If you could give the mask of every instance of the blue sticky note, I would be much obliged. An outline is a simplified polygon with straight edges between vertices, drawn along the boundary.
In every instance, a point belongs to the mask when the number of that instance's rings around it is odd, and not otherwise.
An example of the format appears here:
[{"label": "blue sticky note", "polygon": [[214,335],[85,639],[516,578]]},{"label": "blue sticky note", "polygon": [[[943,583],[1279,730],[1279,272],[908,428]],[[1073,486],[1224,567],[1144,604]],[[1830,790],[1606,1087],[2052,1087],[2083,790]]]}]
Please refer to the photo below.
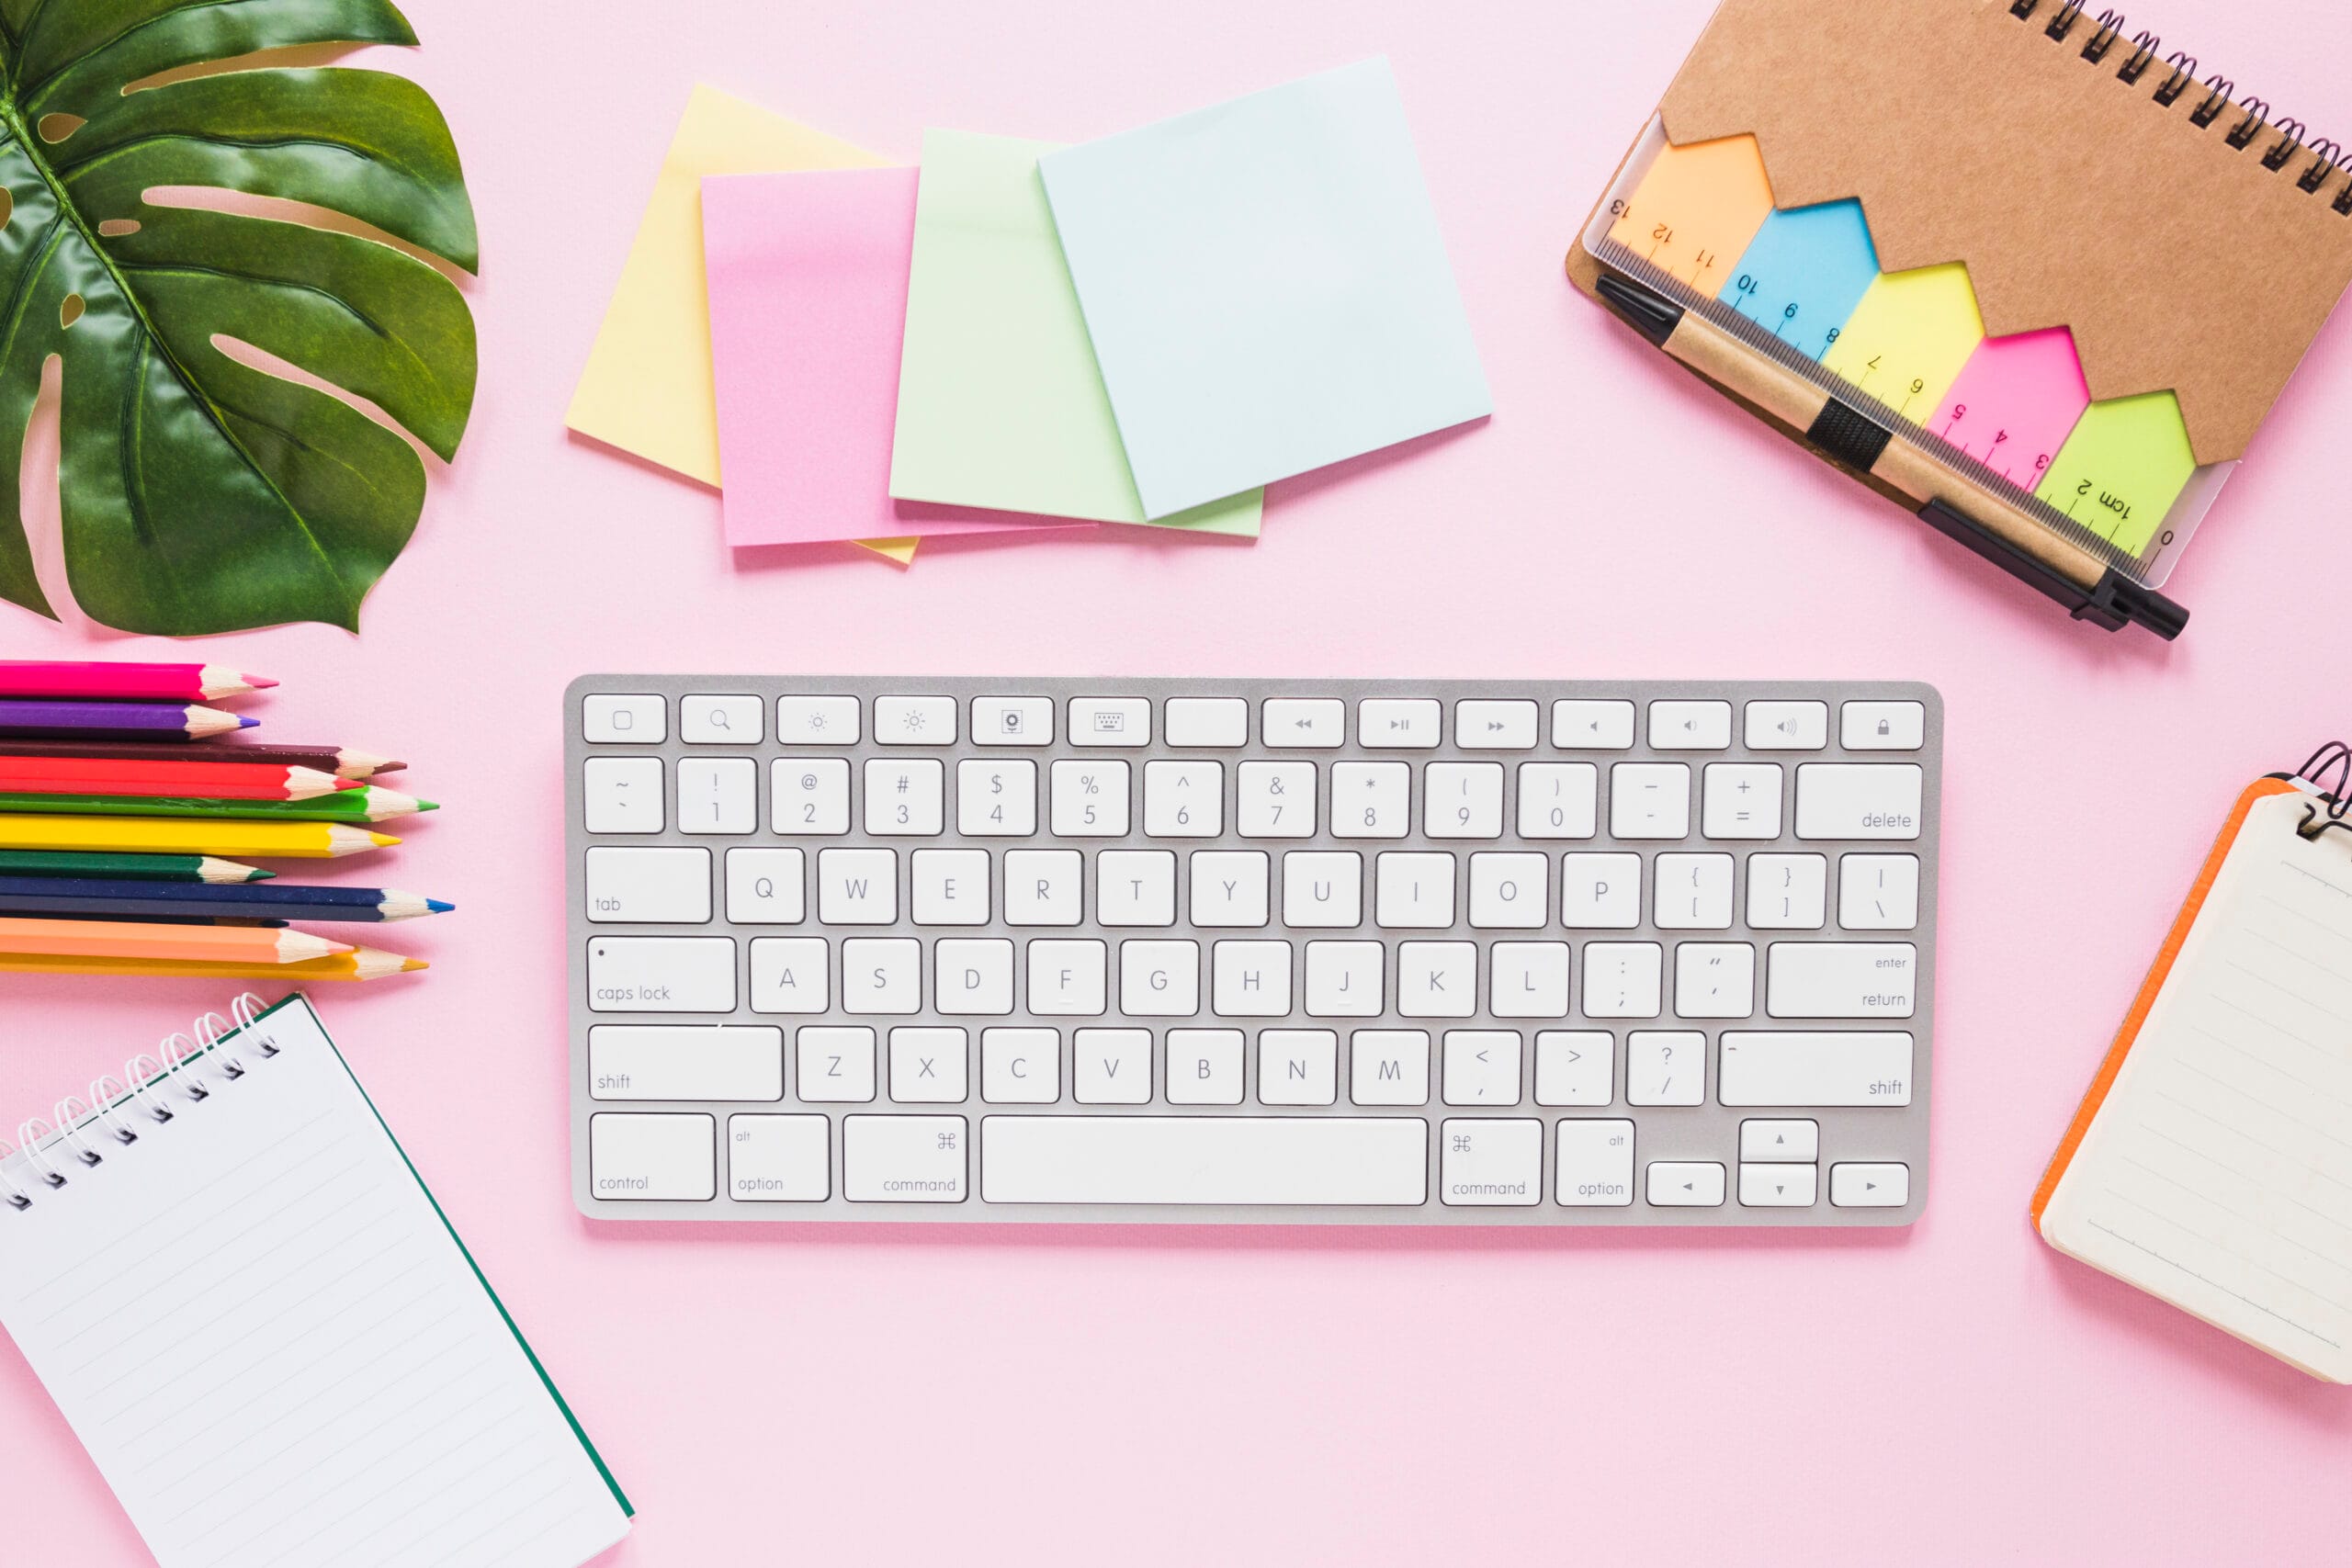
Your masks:
[{"label": "blue sticky note", "polygon": [[1144,512],[1156,518],[1490,413],[1491,400],[1389,64],[1377,58],[1039,158],[1039,171]]},{"label": "blue sticky note", "polygon": [[1859,201],[1851,198],[1772,212],[1734,267],[1720,295],[1720,299],[1814,358],[1823,357],[1879,271],[1875,250]]}]

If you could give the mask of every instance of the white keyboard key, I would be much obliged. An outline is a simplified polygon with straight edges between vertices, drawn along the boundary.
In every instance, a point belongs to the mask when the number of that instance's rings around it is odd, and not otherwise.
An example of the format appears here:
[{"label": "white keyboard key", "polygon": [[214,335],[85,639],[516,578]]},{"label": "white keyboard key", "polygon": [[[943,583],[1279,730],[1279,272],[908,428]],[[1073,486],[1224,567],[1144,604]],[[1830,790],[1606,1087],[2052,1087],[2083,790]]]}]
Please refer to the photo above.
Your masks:
[{"label": "white keyboard key", "polygon": [[917,925],[972,926],[986,925],[990,918],[990,867],[989,851],[978,849],[934,849],[915,851],[911,857],[910,916]]},{"label": "white keyboard key", "polygon": [[736,944],[730,937],[632,937],[601,936],[589,940],[587,984],[590,1010],[603,1012],[729,1013],[736,1009]]},{"label": "white keyboard key", "polygon": [[1114,927],[1166,927],[1176,923],[1176,855],[1170,851],[1103,851],[1096,857],[1097,918],[1102,925]]},{"label": "white keyboard key", "polygon": [[1739,1156],[1743,1162],[1792,1162],[1810,1164],[1818,1159],[1819,1122],[1809,1119],[1751,1119],[1741,1122]]},{"label": "white keyboard key", "polygon": [[[1544,1031],[1535,1036],[1534,1100],[1542,1106],[1607,1106],[1614,1100],[1614,1039],[1606,1032],[1577,1031]],[[1630,1180],[1630,1139],[1627,1145],[1625,1179]]]},{"label": "white keyboard key", "polygon": [[828,848],[818,853],[818,916],[821,924],[874,926],[894,924],[898,917],[897,881],[897,852],[887,849],[859,848]]},{"label": "white keyboard key", "polygon": [[1908,1201],[1910,1171],[1905,1164],[1849,1162],[1831,1165],[1830,1171],[1830,1195],[1832,1204],[1838,1207],[1901,1207]]},{"label": "white keyboard key", "polygon": [[1337,698],[1269,698],[1262,705],[1261,725],[1261,743],[1270,749],[1333,749],[1345,743],[1345,704]]},{"label": "white keyboard key", "polygon": [[1827,742],[1827,704],[1820,701],[1798,700],[1758,700],[1747,703],[1745,716],[1745,744],[1749,750],[1823,750]]},{"label": "white keyboard key", "polygon": [[1717,853],[1659,853],[1655,860],[1654,924],[1667,930],[1725,930],[1733,924],[1735,867],[1732,855]]},{"label": "white keyboard key", "polygon": [[1402,839],[1411,829],[1410,799],[1411,766],[1403,762],[1340,762],[1332,768],[1331,836],[1340,839]]},{"label": "white keyboard key", "polygon": [[989,1028],[981,1032],[981,1091],[983,1100],[991,1103],[1050,1104],[1059,1100],[1059,1032],[1050,1028]]},{"label": "white keyboard key", "polygon": [[934,1010],[944,1016],[1005,1016],[1013,1010],[1013,942],[1003,938],[941,939],[933,944]]},{"label": "white keyboard key", "polygon": [[1422,1106],[1429,1100],[1431,1043],[1430,1034],[1420,1030],[1355,1030],[1351,1036],[1351,1101],[1359,1106]]},{"label": "white keyboard key", "polygon": [[1249,704],[1242,698],[1173,697],[1167,700],[1164,717],[1165,743],[1171,748],[1229,749],[1247,746],[1249,731]]},{"label": "white keyboard key", "polygon": [[1652,750],[1722,750],[1731,745],[1731,705],[1727,701],[1660,699],[1650,703],[1648,738]]},{"label": "white keyboard key", "polygon": [[1910,1018],[1915,1009],[1917,949],[1908,942],[1852,943],[1781,942],[1770,944],[1768,964],[1767,1011],[1772,1018]]},{"label": "white keyboard key", "polygon": [[1385,929],[1446,929],[1454,923],[1455,858],[1452,853],[1389,852],[1375,856],[1375,922]]},{"label": "white keyboard key", "polygon": [[1192,941],[1128,940],[1120,943],[1120,1011],[1137,1017],[1191,1017],[1199,1012],[1199,945]]},{"label": "white keyboard key", "polygon": [[1539,708],[1535,701],[1521,699],[1467,699],[1456,703],[1454,716],[1454,743],[1458,750],[1530,750],[1538,743]]},{"label": "white keyboard key", "polygon": [[961,1202],[968,1195],[967,1121],[963,1116],[865,1115],[843,1117],[843,1192],[851,1202]]},{"label": "white keyboard key", "polygon": [[1676,953],[1676,1015],[1687,1019],[1745,1019],[1754,1014],[1755,947],[1744,942],[1687,942],[1679,943]]},{"label": "white keyboard key", "polygon": [[757,830],[757,764],[751,759],[686,758],[676,763],[678,829],[683,834],[746,835]]},{"label": "white keyboard key", "polygon": [[797,924],[806,918],[805,852],[797,848],[778,849],[729,849],[726,861],[728,920],[737,924]]},{"label": "white keyboard key", "polygon": [[784,1032],[773,1026],[597,1025],[589,1030],[589,1082],[592,1098],[602,1100],[668,1100],[775,1101],[784,1098]]},{"label": "white keyboard key", "polygon": [[1238,771],[1237,829],[1243,838],[1306,838],[1314,836],[1317,825],[1317,765],[1311,761],[1242,762]]},{"label": "white keyboard key", "polygon": [[1144,833],[1154,838],[1216,838],[1223,833],[1223,767],[1218,762],[1155,761],[1146,763],[1144,788]]},{"label": "white keyboard key", "polygon": [[1140,1105],[1149,1103],[1152,1094],[1152,1034],[1148,1029],[1094,1028],[1076,1030],[1073,1040],[1073,1098],[1080,1104]]},{"label": "white keyboard key", "polygon": [[967,837],[1025,837],[1036,833],[1036,764],[1026,759],[967,759],[958,763],[956,786],[958,831]]},{"label": "white keyboard key", "polygon": [[1245,1038],[1241,1031],[1227,1029],[1172,1029],[1168,1032],[1166,1099],[1170,1104],[1198,1105],[1238,1105],[1243,1100]]},{"label": "white keyboard key", "polygon": [[603,1112],[591,1117],[591,1190],[598,1200],[711,1201],[717,1193],[717,1127],[715,1116],[699,1113]]},{"label": "white keyboard key", "polygon": [[1080,747],[1139,748],[1151,743],[1151,700],[1139,697],[1076,697],[1069,699],[1068,733],[1069,744]]},{"label": "white keyboard key", "polygon": [[1919,860],[1908,854],[1847,854],[1840,858],[1838,925],[1849,931],[1909,931],[1917,924]]},{"label": "white keyboard key", "polygon": [[1008,851],[1003,859],[1005,885],[1004,917],[1007,925],[1024,927],[1069,927],[1081,923],[1085,859],[1077,850],[1044,851]]},{"label": "white keyboard key", "polygon": [[1638,1106],[1692,1106],[1704,1102],[1707,1045],[1703,1032],[1674,1031],[1634,1031],[1628,1034],[1626,1062],[1627,1103]]},{"label": "white keyboard key", "polygon": [[1924,745],[1925,705],[1916,701],[1848,701],[1841,705],[1840,743],[1847,750],[1917,750]]},{"label": "white keyboard key", "polygon": [[827,1116],[811,1114],[740,1114],[728,1119],[729,1195],[739,1202],[821,1202],[831,1197],[830,1122]]},{"label": "white keyboard key", "polygon": [[938,836],[944,829],[944,770],[942,761],[929,758],[901,759],[867,759],[865,769],[865,827],[868,836]]},{"label": "white keyboard key", "polygon": [[927,695],[884,695],[874,698],[874,740],[879,745],[950,746],[957,739],[958,704],[953,697]]},{"label": "white keyboard key", "polygon": [[1324,941],[1306,943],[1306,1013],[1316,1018],[1377,1018],[1385,1008],[1384,980],[1386,949],[1380,942]]},{"label": "white keyboard key", "polygon": [[1635,704],[1626,700],[1563,699],[1552,704],[1552,744],[1559,750],[1623,750],[1632,748],[1634,737]]},{"label": "white keyboard key", "polygon": [[1923,771],[1916,764],[1803,764],[1798,770],[1795,836],[1809,840],[1917,840],[1920,835]]},{"label": "white keyboard key", "polygon": [[1108,946],[1100,940],[1039,940],[1027,943],[1027,1010],[1037,1016],[1100,1016],[1106,1010]]},{"label": "white keyboard key", "polygon": [[1620,852],[1569,853],[1563,858],[1562,925],[1573,930],[1605,929],[1633,929],[1640,924],[1643,866],[1639,854]]},{"label": "white keyboard key", "polygon": [[1368,750],[1424,750],[1436,748],[1442,739],[1442,707],[1435,699],[1362,699],[1358,705],[1358,745]]},{"label": "white keyboard key", "polygon": [[1782,769],[1776,763],[1711,763],[1704,768],[1702,831],[1706,838],[1720,840],[1770,840],[1779,838],[1781,829]]},{"label": "white keyboard key", "polygon": [[1337,1036],[1331,1030],[1269,1029],[1259,1035],[1259,1101],[1269,1106],[1329,1106],[1336,1102]]},{"label": "white keyboard key", "polygon": [[1558,942],[1498,942],[1490,948],[1489,1014],[1499,1019],[1553,1019],[1567,1017],[1570,1004],[1570,955],[1568,943]]},{"label": "white keyboard key", "polygon": [[1532,1119],[1448,1119],[1442,1123],[1441,1199],[1447,1206],[1528,1206],[1540,1202],[1544,1123]]},{"label": "white keyboard key", "polygon": [[1129,830],[1130,779],[1128,764],[1121,760],[1061,760],[1052,765],[1051,829],[1056,837],[1122,837]]},{"label": "white keyboard key", "polygon": [[583,825],[590,833],[650,834],[661,832],[665,825],[662,763],[659,758],[593,757],[583,764]]},{"label": "white keyboard key", "polygon": [[1428,1123],[1417,1118],[995,1115],[983,1122],[981,1194],[988,1202],[1180,1205],[1419,1206],[1426,1201]]},{"label": "white keyboard key", "polygon": [[1472,927],[1479,929],[1542,929],[1550,919],[1549,857],[1542,852],[1489,852],[1474,853],[1469,858],[1468,918]]},{"label": "white keyboard key", "polygon": [[797,1099],[805,1103],[865,1103],[876,1098],[876,1032],[873,1028],[805,1025],[797,1029],[796,1039],[796,1084]]},{"label": "white keyboard key", "polygon": [[1521,1102],[1522,1038],[1518,1032],[1510,1031],[1448,1030],[1442,1037],[1442,1099],[1450,1106],[1514,1106]]},{"label": "white keyboard key", "polygon": [[833,836],[848,833],[850,825],[850,773],[847,760],[832,758],[775,760],[770,768],[771,828],[777,836]]},{"label": "white keyboard key", "polygon": [[757,746],[764,738],[764,705],[758,696],[747,694],[725,695],[695,694],[681,698],[680,723],[681,740],[690,744]]},{"label": "white keyboard key", "polygon": [[1617,763],[1611,770],[1611,832],[1621,840],[1660,840],[1686,838],[1690,829],[1690,771],[1686,763]]},{"label": "white keyboard key", "polygon": [[1261,928],[1268,923],[1270,898],[1270,859],[1263,852],[1221,852],[1199,851],[1189,855],[1190,892],[1188,912],[1193,925],[1216,928]]},{"label": "white keyboard key", "polygon": [[625,923],[706,923],[712,918],[712,871],[709,852],[700,848],[629,848],[599,846],[589,848],[584,856],[584,895],[588,919],[593,922]]},{"label": "white keyboard key", "polygon": [[750,1007],[754,1013],[821,1015],[830,1010],[830,944],[822,938],[756,938],[750,942]]},{"label": "white keyboard key", "polygon": [[1810,1207],[1815,1202],[1817,1194],[1817,1168],[1809,1164],[1744,1164],[1740,1165],[1738,1197],[1743,1207]]},{"label": "white keyboard key", "polygon": [[1657,1161],[1647,1166],[1645,1199],[1654,1207],[1721,1207],[1725,1200],[1725,1167],[1720,1163]]},{"label": "white keyboard key", "polygon": [[1396,1011],[1407,1018],[1468,1018],[1477,1010],[1477,944],[1467,942],[1410,942],[1398,944]]},{"label": "white keyboard key", "polygon": [[1724,1106],[1773,1108],[1909,1105],[1914,1038],[1909,1032],[1779,1032],[1726,1031],[1722,1036],[1717,1099]]},{"label": "white keyboard key", "polygon": [[980,696],[971,700],[971,739],[975,745],[993,747],[1047,747],[1054,741],[1054,708],[1051,699],[1040,696]]},{"label": "white keyboard key", "polygon": [[1819,854],[1758,853],[1748,857],[1747,921],[1752,927],[1768,930],[1819,930],[1826,919],[1826,858]]},{"label": "white keyboard key", "polygon": [[842,942],[841,1011],[854,1015],[909,1015],[922,1010],[922,943],[912,938],[862,938]]},{"label": "white keyboard key", "polygon": [[1518,834],[1526,840],[1581,840],[1593,838],[1597,829],[1598,768],[1592,763],[1525,762],[1518,767]]},{"label": "white keyboard key", "polygon": [[967,1098],[968,1035],[961,1027],[902,1026],[889,1032],[889,1097],[898,1103],[961,1103]]},{"label": "white keyboard key", "polygon": [[1220,1017],[1282,1018],[1291,1013],[1292,944],[1278,941],[1221,941],[1214,943],[1212,1010]]},{"label": "white keyboard key", "polygon": [[657,694],[591,694],[582,699],[582,739],[590,744],[659,744],[667,739],[665,699]]},{"label": "white keyboard key", "polygon": [[1584,946],[1583,1012],[1589,1019],[1656,1018],[1660,1012],[1663,953],[1657,943],[1592,942]]},{"label": "white keyboard key", "polygon": [[861,739],[860,700],[853,695],[797,695],[778,698],[776,705],[776,742],[785,745],[852,746]]},{"label": "white keyboard key", "polygon": [[1502,836],[1504,767],[1498,762],[1432,762],[1425,769],[1424,831],[1427,837],[1442,839],[1494,839]]},{"label": "white keyboard key", "polygon": [[1555,1200],[1566,1207],[1627,1207],[1634,1200],[1635,1125],[1632,1121],[1603,1119],[1564,1119],[1558,1123],[1555,1165]]},{"label": "white keyboard key", "polygon": [[1363,857],[1354,852],[1289,852],[1283,856],[1283,924],[1293,929],[1353,929],[1362,923]]}]

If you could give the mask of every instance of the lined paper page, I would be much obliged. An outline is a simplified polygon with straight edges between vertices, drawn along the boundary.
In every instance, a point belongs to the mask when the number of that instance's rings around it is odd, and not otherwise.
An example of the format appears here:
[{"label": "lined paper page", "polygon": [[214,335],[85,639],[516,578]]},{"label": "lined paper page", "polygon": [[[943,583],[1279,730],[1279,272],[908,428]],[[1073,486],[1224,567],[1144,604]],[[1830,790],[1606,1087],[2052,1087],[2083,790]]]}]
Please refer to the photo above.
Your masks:
[{"label": "lined paper page", "polygon": [[2312,797],[2298,791],[2256,801],[2110,1093],[2043,1214],[2042,1232],[2054,1244],[2323,1377],[2352,1382],[2352,837],[2334,831],[2307,843],[2294,830]]},{"label": "lined paper page", "polygon": [[[574,1568],[623,1537],[628,1520],[590,1456],[308,1008],[300,1000],[269,1013],[237,1041],[246,1074],[125,1145],[97,1137],[105,1164],[89,1170],[66,1158],[70,1184],[20,1213],[0,1210],[0,1316],[165,1568],[435,1568],[469,1564]],[[251,1041],[274,1037],[281,1055],[265,1060]]]}]

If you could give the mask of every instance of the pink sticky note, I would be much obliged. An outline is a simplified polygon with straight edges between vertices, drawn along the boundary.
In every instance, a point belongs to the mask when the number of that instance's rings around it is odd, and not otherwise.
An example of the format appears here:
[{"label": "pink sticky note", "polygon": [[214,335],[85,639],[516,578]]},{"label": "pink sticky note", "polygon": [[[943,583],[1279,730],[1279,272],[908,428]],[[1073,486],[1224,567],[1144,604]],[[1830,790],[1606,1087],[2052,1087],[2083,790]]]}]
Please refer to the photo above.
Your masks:
[{"label": "pink sticky note", "polygon": [[1078,526],[1064,520],[894,501],[888,492],[918,178],[914,168],[876,168],[708,176],[702,181],[703,223],[726,536],[732,547]]},{"label": "pink sticky note", "polygon": [[2025,490],[2032,491],[2090,401],[2082,367],[2069,330],[2060,327],[1986,339],[1973,351],[1926,427]]}]

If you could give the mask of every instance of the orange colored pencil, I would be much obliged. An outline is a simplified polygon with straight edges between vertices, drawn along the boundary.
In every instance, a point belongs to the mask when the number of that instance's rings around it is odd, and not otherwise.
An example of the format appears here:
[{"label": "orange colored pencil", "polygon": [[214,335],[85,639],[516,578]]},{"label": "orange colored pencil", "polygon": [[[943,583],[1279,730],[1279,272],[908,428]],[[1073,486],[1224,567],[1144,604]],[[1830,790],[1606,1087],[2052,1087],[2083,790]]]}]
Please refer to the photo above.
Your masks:
[{"label": "orange colored pencil", "polygon": [[12,955],[0,952],[0,974],[73,975],[115,977],[159,977],[200,979],[254,978],[292,985],[318,981],[368,981],[428,968],[427,963],[365,946],[326,957],[280,964]]},{"label": "orange colored pencil", "polygon": [[339,943],[297,930],[124,921],[0,918],[0,953],[26,956],[167,960],[275,964],[297,963],[351,951],[351,944]]}]

